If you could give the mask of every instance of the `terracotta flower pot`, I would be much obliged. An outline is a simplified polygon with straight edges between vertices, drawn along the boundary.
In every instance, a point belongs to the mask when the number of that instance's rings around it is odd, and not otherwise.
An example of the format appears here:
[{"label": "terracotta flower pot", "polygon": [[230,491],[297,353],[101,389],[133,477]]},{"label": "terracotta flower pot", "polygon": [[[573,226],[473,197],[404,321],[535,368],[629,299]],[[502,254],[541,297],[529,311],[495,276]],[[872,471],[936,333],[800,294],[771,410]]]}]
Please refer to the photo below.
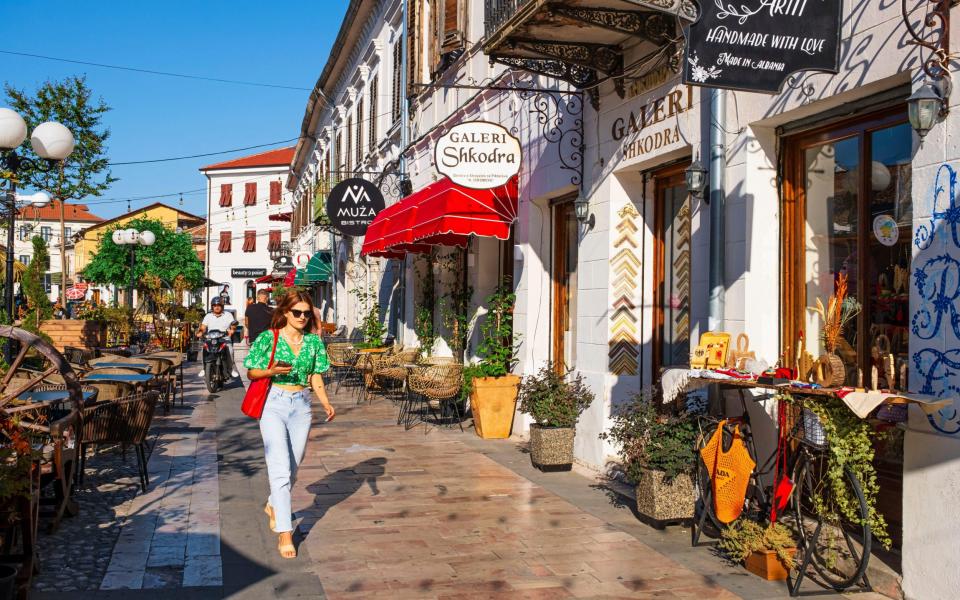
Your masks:
[{"label": "terracotta flower pot", "polygon": [[531,461],[536,468],[543,470],[571,470],[574,457],[574,450],[575,428],[557,427],[548,427],[537,424],[532,424],[530,430],[530,441],[529,446]]},{"label": "terracotta flower pot", "polygon": [[513,375],[507,375],[502,377],[485,377],[473,379],[470,398],[477,434],[484,439],[502,439],[510,436],[516,405],[520,377]]},{"label": "terracotta flower pot", "polygon": [[693,518],[694,514],[695,494],[693,479],[689,474],[680,474],[671,481],[666,481],[664,471],[644,469],[636,486],[636,493],[637,509],[640,514],[654,521],[673,521]]},{"label": "terracotta flower pot", "polygon": [[[744,563],[747,570],[752,573],[767,580],[782,581],[788,578],[789,570],[778,557],[775,551],[765,550],[763,551],[755,551],[745,559]],[[787,550],[793,557],[797,553],[795,548]]]}]

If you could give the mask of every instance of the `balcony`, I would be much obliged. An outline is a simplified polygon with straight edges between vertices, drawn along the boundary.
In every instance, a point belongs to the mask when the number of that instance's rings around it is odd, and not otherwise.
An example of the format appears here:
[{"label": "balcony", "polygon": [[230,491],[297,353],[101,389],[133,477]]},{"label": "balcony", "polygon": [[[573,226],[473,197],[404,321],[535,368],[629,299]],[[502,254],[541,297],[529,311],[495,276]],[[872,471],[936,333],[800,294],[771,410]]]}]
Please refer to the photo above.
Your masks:
[{"label": "balcony", "polygon": [[653,55],[660,50],[664,54],[650,66],[644,65],[649,70],[666,60],[674,71],[679,72],[682,52],[681,20],[694,21],[697,8],[692,0],[485,0],[485,35],[483,50],[491,60],[511,67],[557,78],[588,91],[595,109],[599,106],[598,84],[611,77],[621,99],[625,92],[623,75],[643,75],[644,69],[637,66],[624,64],[624,48],[628,47],[639,56]]}]

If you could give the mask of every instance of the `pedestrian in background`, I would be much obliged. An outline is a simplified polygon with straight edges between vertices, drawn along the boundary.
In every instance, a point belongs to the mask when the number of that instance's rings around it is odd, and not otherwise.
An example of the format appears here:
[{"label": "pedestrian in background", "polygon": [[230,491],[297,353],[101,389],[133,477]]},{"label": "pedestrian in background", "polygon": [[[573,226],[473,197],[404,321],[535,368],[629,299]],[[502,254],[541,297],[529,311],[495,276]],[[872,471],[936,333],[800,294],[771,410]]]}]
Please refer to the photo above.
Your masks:
[{"label": "pedestrian in background", "polygon": [[247,306],[244,319],[244,329],[247,335],[248,343],[252,344],[262,332],[269,328],[274,311],[274,309],[268,306],[269,293],[264,289],[257,291],[256,298],[256,302]]},{"label": "pedestrian in background", "polygon": [[310,386],[320,402],[330,423],[336,415],[328,399],[321,374],[329,369],[329,361],[321,337],[311,333],[314,317],[310,296],[303,291],[291,290],[280,301],[273,314],[270,330],[262,332],[254,341],[245,362],[250,380],[271,377],[271,385],[260,420],[260,428],[264,446],[270,492],[264,511],[268,516],[271,529],[279,534],[278,549],[283,558],[294,558],[297,554],[293,541],[291,490],[295,481],[297,468],[303,457],[312,421]]}]

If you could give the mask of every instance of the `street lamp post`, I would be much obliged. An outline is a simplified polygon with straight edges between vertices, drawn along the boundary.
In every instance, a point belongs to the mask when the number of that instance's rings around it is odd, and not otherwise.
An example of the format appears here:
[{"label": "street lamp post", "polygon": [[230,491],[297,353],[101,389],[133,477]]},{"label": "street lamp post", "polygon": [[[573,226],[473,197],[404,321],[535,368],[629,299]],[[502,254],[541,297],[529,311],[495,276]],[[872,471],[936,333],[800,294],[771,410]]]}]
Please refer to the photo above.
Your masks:
[{"label": "street lamp post", "polygon": [[[43,123],[37,126],[30,137],[31,148],[45,162],[39,163],[20,155],[15,151],[25,140],[28,132],[26,123],[18,113],[10,109],[0,107],[0,164],[10,182],[4,203],[8,214],[5,301],[5,308],[12,322],[14,315],[13,287],[15,219],[17,210],[17,192],[18,174],[24,166],[46,172],[54,169],[72,153],[75,145],[73,134],[66,126],[52,121]],[[31,201],[36,205],[42,206],[49,202],[49,196],[34,194]],[[65,274],[61,273],[61,285],[65,284]],[[43,198],[47,200],[42,204],[38,204]]]},{"label": "street lamp post", "polygon": [[130,284],[127,291],[128,301],[131,310],[130,317],[130,336],[132,340],[134,320],[133,293],[136,283],[134,271],[135,267],[136,248],[138,245],[147,246],[151,246],[155,243],[156,239],[155,233],[149,230],[140,231],[132,229],[118,229],[113,232],[112,239],[115,244],[129,246],[130,266]]}]

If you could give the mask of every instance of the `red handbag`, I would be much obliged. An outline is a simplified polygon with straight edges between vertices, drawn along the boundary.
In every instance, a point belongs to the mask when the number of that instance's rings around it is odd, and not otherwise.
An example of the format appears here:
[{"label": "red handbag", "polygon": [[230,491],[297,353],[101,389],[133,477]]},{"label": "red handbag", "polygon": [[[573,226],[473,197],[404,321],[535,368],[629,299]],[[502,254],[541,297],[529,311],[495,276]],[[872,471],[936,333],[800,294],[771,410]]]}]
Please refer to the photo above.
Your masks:
[{"label": "red handbag", "polygon": [[[243,413],[255,419],[260,419],[271,387],[271,377],[265,377],[251,381],[245,395],[241,408]],[[272,368],[279,335],[279,328],[272,333],[274,333],[273,347],[267,369]]]}]

